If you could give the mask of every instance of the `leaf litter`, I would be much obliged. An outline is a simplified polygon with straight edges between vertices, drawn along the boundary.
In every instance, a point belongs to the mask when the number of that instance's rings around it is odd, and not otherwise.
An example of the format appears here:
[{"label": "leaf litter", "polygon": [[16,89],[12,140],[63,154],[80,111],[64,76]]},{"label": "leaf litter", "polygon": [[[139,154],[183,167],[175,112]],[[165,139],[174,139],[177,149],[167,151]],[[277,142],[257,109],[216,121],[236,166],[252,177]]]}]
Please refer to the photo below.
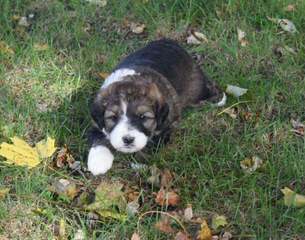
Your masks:
[{"label": "leaf litter", "polygon": [[289,207],[305,207],[305,196],[297,193],[293,191],[290,188],[286,187],[282,189],[281,190],[281,191],[284,195],[284,204]]}]

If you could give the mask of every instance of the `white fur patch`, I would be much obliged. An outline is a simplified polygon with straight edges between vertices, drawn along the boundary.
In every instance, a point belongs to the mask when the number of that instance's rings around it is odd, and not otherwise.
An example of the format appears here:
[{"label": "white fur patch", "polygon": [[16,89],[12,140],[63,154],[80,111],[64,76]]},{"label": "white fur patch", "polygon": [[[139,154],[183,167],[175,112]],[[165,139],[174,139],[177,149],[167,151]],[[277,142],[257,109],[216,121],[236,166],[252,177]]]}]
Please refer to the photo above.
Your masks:
[{"label": "white fur patch", "polygon": [[117,82],[122,81],[125,76],[133,75],[138,74],[135,71],[135,70],[127,68],[121,68],[123,69],[119,69],[112,73],[106,78],[101,87],[101,88],[105,88],[109,86],[111,84],[115,82]]},{"label": "white fur patch", "polygon": [[[122,102],[121,105],[123,112],[123,116],[122,114],[121,118],[115,127],[111,132],[109,135],[110,137],[110,141],[113,147],[117,150],[121,152],[127,153],[131,153],[136,152],[140,150],[146,146],[148,139],[146,135],[133,127],[129,122],[129,120],[127,116],[126,117],[127,108],[127,104],[124,102]],[[133,138],[134,138],[134,142],[130,145],[126,145],[122,139],[127,136]]]},{"label": "white fur patch", "polygon": [[226,94],[224,93],[223,92],[223,96],[222,100],[215,104],[215,106],[220,107],[224,106],[226,104],[227,98]]},{"label": "white fur patch", "polygon": [[112,166],[114,157],[113,156],[109,149],[107,147],[99,145],[99,146],[92,147],[89,152],[88,159],[88,168],[90,172],[94,175],[105,174]]}]

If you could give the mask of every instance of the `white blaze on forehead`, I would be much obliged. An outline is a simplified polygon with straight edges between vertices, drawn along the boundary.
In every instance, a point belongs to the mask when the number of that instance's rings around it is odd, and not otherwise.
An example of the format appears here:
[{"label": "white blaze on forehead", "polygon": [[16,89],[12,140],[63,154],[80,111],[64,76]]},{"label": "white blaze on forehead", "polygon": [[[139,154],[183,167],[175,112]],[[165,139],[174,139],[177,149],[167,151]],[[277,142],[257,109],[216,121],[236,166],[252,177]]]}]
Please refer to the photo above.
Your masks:
[{"label": "white blaze on forehead", "polygon": [[[117,150],[125,153],[129,153],[136,152],[140,150],[146,146],[147,142],[148,139],[146,135],[135,128],[130,122],[127,115],[127,111],[128,103],[122,101],[121,104],[122,111],[123,113],[119,121],[110,134],[110,141],[113,147]],[[127,147],[122,139],[127,136],[128,137],[134,138],[134,142],[130,145],[128,146]]]},{"label": "white blaze on forehead", "polygon": [[106,78],[101,87],[101,88],[105,88],[109,86],[111,84],[115,82],[117,82],[122,81],[124,77],[137,74],[135,70],[127,68],[121,68],[123,69],[119,69],[112,73]]}]

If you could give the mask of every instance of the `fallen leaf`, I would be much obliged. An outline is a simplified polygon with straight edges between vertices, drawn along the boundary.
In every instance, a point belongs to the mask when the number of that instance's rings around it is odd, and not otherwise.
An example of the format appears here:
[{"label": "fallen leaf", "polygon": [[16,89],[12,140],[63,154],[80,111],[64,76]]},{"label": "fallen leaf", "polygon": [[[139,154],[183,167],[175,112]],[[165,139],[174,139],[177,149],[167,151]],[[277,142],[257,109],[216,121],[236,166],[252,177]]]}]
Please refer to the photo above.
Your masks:
[{"label": "fallen leaf", "polygon": [[15,53],[14,52],[13,49],[8,46],[9,45],[4,42],[4,41],[0,41],[0,53],[9,54],[11,55]]},{"label": "fallen leaf", "polygon": [[287,19],[280,19],[268,17],[267,16],[268,20],[269,20],[279,25],[284,31],[288,32],[293,33],[297,32],[297,30],[293,22]]},{"label": "fallen leaf", "polygon": [[252,158],[247,158],[240,162],[240,165],[243,170],[247,173],[252,173],[262,166],[263,162],[264,161],[257,156],[253,156]]},{"label": "fallen leaf", "polygon": [[130,29],[133,33],[138,34],[139,34],[143,33],[146,26],[144,25],[146,24],[141,24],[132,22],[130,25]]},{"label": "fallen leaf", "polygon": [[131,238],[131,240],[141,240],[140,235],[136,232],[134,232]]},{"label": "fallen leaf", "polygon": [[100,78],[105,79],[109,76],[109,73],[107,72],[99,72],[98,74]]},{"label": "fallen leaf", "polygon": [[75,234],[73,240],[85,240],[86,238],[85,234],[82,229],[78,229]]},{"label": "fallen leaf", "polygon": [[297,136],[304,137],[305,129],[305,125],[299,121],[297,120],[291,119],[291,123],[293,128],[291,131],[297,135]]},{"label": "fallen leaf", "polygon": [[159,221],[155,223],[155,228],[160,231],[164,233],[173,233],[176,231],[171,227],[170,223],[171,225],[169,217],[165,216],[166,217],[161,217],[163,218]]},{"label": "fallen leaf", "polygon": [[35,147],[41,159],[42,158],[46,158],[51,157],[56,150],[55,144],[55,140],[49,137],[47,137],[47,140],[43,140],[37,143]]},{"label": "fallen leaf", "polygon": [[138,199],[135,200],[128,203],[127,204],[126,211],[128,215],[133,216],[137,214],[138,212],[138,210],[140,206],[138,202]]},{"label": "fallen leaf", "polygon": [[107,4],[107,0],[85,0],[88,2],[92,4],[93,4],[97,5],[101,7],[105,7]]},{"label": "fallen leaf", "polygon": [[281,189],[281,191],[284,195],[284,204],[289,207],[305,207],[305,196],[300,194],[298,194],[291,190],[290,188],[286,187],[283,189]]},{"label": "fallen leaf", "polygon": [[165,191],[162,187],[157,194],[156,199],[155,197],[155,202],[161,206],[176,206],[178,205],[180,201],[180,197],[179,196],[176,192],[172,191]]},{"label": "fallen leaf", "polygon": [[49,49],[49,45],[48,44],[44,44],[36,43],[33,45],[34,50],[39,51],[45,51]]},{"label": "fallen leaf", "polygon": [[62,196],[71,200],[77,195],[79,191],[75,183],[70,181],[66,179],[58,179],[60,180],[55,180],[49,190],[59,195],[60,196]]},{"label": "fallen leaf", "polygon": [[208,40],[205,34],[198,32],[192,31],[188,37],[187,38],[187,44],[195,45],[199,45],[203,43],[204,42],[208,43]]},{"label": "fallen leaf", "polygon": [[205,219],[202,223],[200,229],[197,236],[197,240],[212,240],[212,232],[207,223]]},{"label": "fallen leaf", "polygon": [[238,86],[231,85],[227,85],[226,92],[227,93],[234,96],[234,97],[238,97],[237,98],[247,93],[248,89],[238,87]]},{"label": "fallen leaf", "polygon": [[186,233],[179,231],[176,235],[174,240],[190,240],[190,239]]},{"label": "fallen leaf", "polygon": [[9,192],[10,190],[10,188],[0,188],[0,200],[4,199]]},{"label": "fallen leaf", "polygon": [[173,180],[173,176],[171,172],[167,169],[166,168],[163,172],[162,170],[161,177],[161,188],[163,187],[167,189],[171,186]]},{"label": "fallen leaf", "polygon": [[160,185],[160,177],[161,173],[160,169],[157,168],[156,165],[153,165],[150,169],[151,175],[152,176],[148,177],[147,182],[154,186],[155,186],[159,187]]},{"label": "fallen leaf", "polygon": [[63,168],[67,163],[69,167],[72,168],[72,167],[75,168],[74,166],[75,160],[73,156],[71,154],[67,146],[65,144],[64,147],[63,147],[58,151],[57,156],[55,161],[58,168]]},{"label": "fallen leaf", "polygon": [[238,115],[238,111],[237,108],[231,107],[233,108],[228,108],[222,111],[227,114],[231,117],[231,118],[236,119]]},{"label": "fallen leaf", "polygon": [[295,4],[291,4],[287,5],[284,9],[284,11],[291,12],[295,11],[296,7]]},{"label": "fallen leaf", "polygon": [[0,144],[0,155],[6,158],[6,163],[10,164],[14,164],[20,166],[25,166],[31,168],[37,166],[40,162],[41,161],[39,157],[38,153],[35,148],[33,148],[26,143],[26,142],[21,139],[17,137],[12,137],[11,140],[13,144],[9,144],[4,142]]},{"label": "fallen leaf", "polygon": [[21,16],[18,22],[18,25],[24,27],[29,27],[30,25],[30,24],[27,19],[27,17],[23,16],[22,18]]},{"label": "fallen leaf", "polygon": [[193,218],[193,214],[192,205],[190,204],[188,204],[186,209],[184,210],[184,214],[183,216],[185,220],[189,221]]},{"label": "fallen leaf", "polygon": [[246,33],[239,28],[237,28],[238,40],[241,46],[244,47],[248,45],[250,43],[244,38],[246,37]]},{"label": "fallen leaf", "polygon": [[110,182],[102,181],[95,191],[95,201],[84,208],[87,210],[94,211],[102,217],[107,218],[111,218],[119,220],[124,222],[127,218],[126,209],[127,205],[122,189],[123,185],[119,182],[115,182],[111,183]]},{"label": "fallen leaf", "polygon": [[212,222],[211,227],[215,230],[216,230],[220,227],[223,227],[227,225],[228,223],[225,216],[223,215],[214,215],[212,218]]}]

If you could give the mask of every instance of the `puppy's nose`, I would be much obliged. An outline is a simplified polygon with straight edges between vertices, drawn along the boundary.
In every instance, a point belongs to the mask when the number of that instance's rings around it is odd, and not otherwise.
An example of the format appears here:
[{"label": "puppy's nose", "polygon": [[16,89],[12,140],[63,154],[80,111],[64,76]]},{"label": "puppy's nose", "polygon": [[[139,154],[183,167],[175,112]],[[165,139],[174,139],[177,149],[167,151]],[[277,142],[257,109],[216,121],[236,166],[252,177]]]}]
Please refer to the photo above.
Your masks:
[{"label": "puppy's nose", "polygon": [[125,136],[122,138],[124,143],[127,145],[129,145],[133,143],[135,139],[134,137],[128,135],[126,136]]}]

